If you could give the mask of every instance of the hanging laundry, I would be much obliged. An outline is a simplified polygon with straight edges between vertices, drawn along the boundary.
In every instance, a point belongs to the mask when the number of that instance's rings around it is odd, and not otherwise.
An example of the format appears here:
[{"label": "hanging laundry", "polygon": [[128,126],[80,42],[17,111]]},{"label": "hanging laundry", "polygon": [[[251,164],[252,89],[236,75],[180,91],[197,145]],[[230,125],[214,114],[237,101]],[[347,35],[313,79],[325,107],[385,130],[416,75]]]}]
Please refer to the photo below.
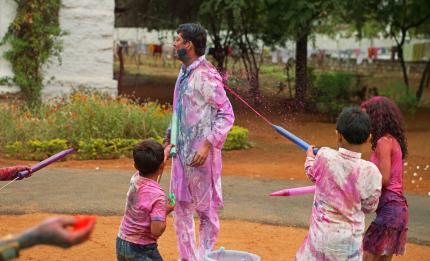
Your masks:
[{"label": "hanging laundry", "polygon": [[416,43],[418,44],[414,44],[413,49],[413,61],[422,61],[425,55],[425,43]]},{"label": "hanging laundry", "polygon": [[272,47],[270,50],[270,52],[271,60],[273,64],[277,64],[278,62],[278,56],[277,51],[275,47]]},{"label": "hanging laundry", "polygon": [[368,50],[368,60],[371,64],[372,61],[377,59],[378,55],[378,48],[373,47],[369,47]]},{"label": "hanging laundry", "polygon": [[356,55],[356,62],[358,65],[362,63],[364,58],[366,57],[366,49],[364,48],[358,48],[354,50],[354,51]]},{"label": "hanging laundry", "polygon": [[392,46],[391,49],[391,61],[395,61],[398,57],[398,50],[397,46]]},{"label": "hanging laundry", "polygon": [[404,61],[407,62],[413,61],[413,45],[411,44],[405,44],[403,47],[403,53]]}]

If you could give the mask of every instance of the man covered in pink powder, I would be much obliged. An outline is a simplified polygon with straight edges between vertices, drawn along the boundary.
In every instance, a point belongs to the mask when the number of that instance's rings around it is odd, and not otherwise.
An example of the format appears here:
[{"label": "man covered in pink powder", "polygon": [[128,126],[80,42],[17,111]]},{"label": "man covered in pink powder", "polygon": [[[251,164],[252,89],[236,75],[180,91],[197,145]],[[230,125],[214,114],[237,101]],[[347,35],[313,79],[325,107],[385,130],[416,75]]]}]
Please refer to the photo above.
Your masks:
[{"label": "man covered in pink powder", "polygon": [[[204,28],[197,24],[188,23],[180,25],[177,30],[177,36],[174,42],[175,55],[183,64],[176,82],[173,103],[173,108],[178,117],[177,128],[177,155],[173,159],[172,167],[171,188],[176,197],[177,201],[174,211],[174,224],[177,236],[180,260],[203,260],[205,255],[212,250],[216,242],[220,226],[217,210],[223,206],[221,186],[221,150],[229,131],[233,125],[234,119],[233,110],[223,87],[223,80],[216,68],[205,59],[206,40],[207,36]],[[196,247],[194,216],[195,211],[200,219],[199,243]],[[170,131],[167,131],[165,142],[169,143]]]}]

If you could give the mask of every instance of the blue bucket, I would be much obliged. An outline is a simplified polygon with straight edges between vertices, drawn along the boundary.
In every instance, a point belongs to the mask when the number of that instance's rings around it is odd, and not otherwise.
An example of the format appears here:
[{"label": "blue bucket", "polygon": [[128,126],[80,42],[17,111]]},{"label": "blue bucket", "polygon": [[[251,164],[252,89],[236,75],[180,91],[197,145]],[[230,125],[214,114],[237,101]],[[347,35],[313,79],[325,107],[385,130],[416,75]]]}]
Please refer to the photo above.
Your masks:
[{"label": "blue bucket", "polygon": [[261,259],[260,257],[254,254],[242,251],[232,250],[225,250],[222,246],[219,250],[210,252],[206,255],[204,260],[207,261],[260,261]]}]

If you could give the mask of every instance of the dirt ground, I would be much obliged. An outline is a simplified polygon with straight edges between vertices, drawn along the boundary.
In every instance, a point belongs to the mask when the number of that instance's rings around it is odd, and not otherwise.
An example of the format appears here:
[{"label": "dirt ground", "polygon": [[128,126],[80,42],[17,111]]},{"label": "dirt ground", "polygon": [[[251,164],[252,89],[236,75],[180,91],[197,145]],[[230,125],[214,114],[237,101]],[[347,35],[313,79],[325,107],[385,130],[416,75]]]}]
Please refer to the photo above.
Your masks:
[{"label": "dirt ground", "polygon": [[[297,250],[301,244],[306,234],[306,230],[302,229],[261,224],[235,220],[221,220],[222,224],[218,242],[216,248],[223,247],[226,249],[237,249],[257,254],[262,257],[262,260],[281,261],[292,260]],[[23,251],[19,260],[45,261],[46,260],[66,260],[70,261],[87,260],[115,260],[115,240],[121,218],[118,216],[104,217],[98,216],[96,228],[89,241],[81,245],[65,250],[57,248],[45,246],[38,246],[28,250]],[[36,214],[16,216],[0,216],[0,234],[15,233],[21,231],[34,224],[35,224],[52,215],[36,213]],[[176,241],[172,224],[172,219],[168,218],[168,226],[164,235],[159,239],[159,250],[165,260],[170,261],[177,260]],[[407,251],[404,257],[398,258],[394,258],[394,260],[428,260],[430,253],[430,247],[411,244],[407,244]]]}]

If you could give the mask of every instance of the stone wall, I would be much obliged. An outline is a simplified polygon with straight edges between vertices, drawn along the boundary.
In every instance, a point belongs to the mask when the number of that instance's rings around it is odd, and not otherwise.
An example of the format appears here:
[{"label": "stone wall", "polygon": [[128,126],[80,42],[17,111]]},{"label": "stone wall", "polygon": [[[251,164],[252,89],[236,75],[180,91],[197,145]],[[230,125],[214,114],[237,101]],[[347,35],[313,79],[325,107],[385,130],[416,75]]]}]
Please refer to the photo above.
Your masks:
[{"label": "stone wall", "polygon": [[[78,0],[61,0],[62,4],[60,10],[60,26],[67,34],[62,37],[63,43],[63,50],[61,54],[62,64],[58,64],[57,60],[53,59],[51,64],[44,68],[46,81],[42,93],[43,98],[46,99],[70,93],[74,88],[83,87],[107,92],[113,95],[117,95],[117,83],[113,78],[113,42],[114,20],[114,0],[100,0],[96,1]],[[15,16],[16,3],[12,0],[0,0],[0,37],[2,37],[7,30],[7,28]],[[0,64],[0,77],[11,76],[10,64],[3,57]],[[17,91],[19,88],[12,88],[4,86],[0,86],[0,91]],[[6,47],[0,49],[0,53],[4,52]]]}]

